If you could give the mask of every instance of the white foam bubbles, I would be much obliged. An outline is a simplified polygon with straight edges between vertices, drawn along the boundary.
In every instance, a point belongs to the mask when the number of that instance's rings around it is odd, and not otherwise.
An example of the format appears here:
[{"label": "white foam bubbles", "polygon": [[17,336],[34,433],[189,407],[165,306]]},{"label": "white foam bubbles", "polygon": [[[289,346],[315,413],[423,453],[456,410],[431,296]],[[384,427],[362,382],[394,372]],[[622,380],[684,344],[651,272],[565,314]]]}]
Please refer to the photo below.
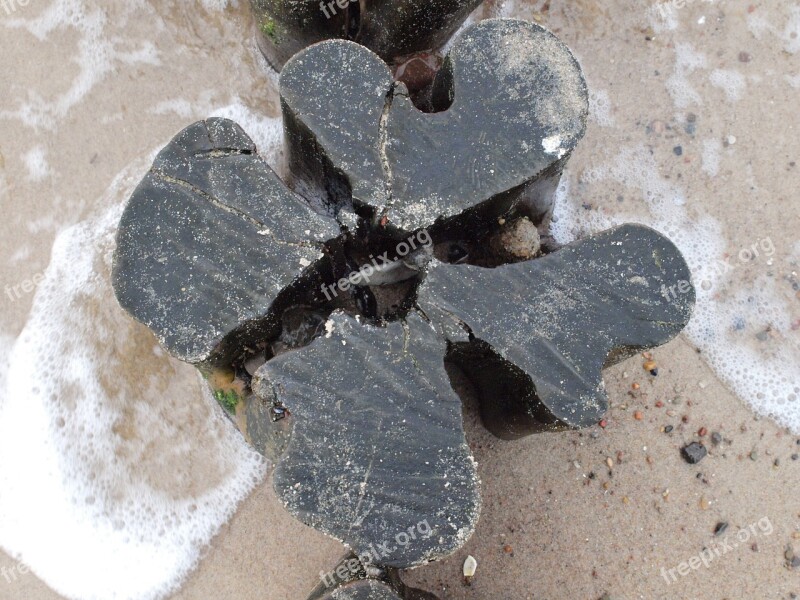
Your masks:
[{"label": "white foam bubbles", "polygon": [[[0,546],[31,567],[38,577],[65,597],[83,600],[149,600],[164,597],[176,589],[196,564],[205,545],[265,474],[265,464],[225,419],[194,368],[167,358],[149,331],[125,314],[114,299],[109,273],[114,234],[123,203],[146,170],[152,157],[125,171],[99,205],[110,206],[106,213],[64,230],[56,239],[50,264],[37,291],[28,320],[10,352],[7,375],[0,368],[0,490]],[[236,103],[217,112],[240,120],[268,157],[275,159],[280,120],[258,118]]]},{"label": "white foam bubbles", "polygon": [[234,7],[238,5],[238,0],[200,0],[200,2],[205,9],[210,12],[212,11],[219,12],[223,11],[230,6]]},{"label": "white foam bubbles", "polygon": [[782,28],[775,26],[761,14],[755,12],[747,16],[747,25],[749,30],[756,39],[762,39],[767,32],[783,42],[785,51],[791,54],[796,54],[800,49],[800,4],[785,5],[780,8],[786,11],[787,18],[785,24]]},{"label": "white foam bubbles", "polygon": [[646,9],[646,15],[651,26],[655,33],[662,33],[666,31],[675,31],[679,25],[678,12],[671,0],[658,0]]},{"label": "white foam bubbles", "polygon": [[589,95],[589,115],[590,119],[602,127],[609,127],[615,125],[615,120],[611,112],[611,101],[607,90],[599,89],[594,89],[590,84],[589,87],[592,90]]},{"label": "white foam bubbles", "polygon": [[792,88],[796,89],[800,89],[800,75],[790,76],[792,75],[785,75],[785,80]]},{"label": "white foam bubbles", "polygon": [[675,44],[676,61],[675,70],[666,83],[667,89],[676,107],[682,109],[692,104],[702,104],[702,98],[689,81],[689,76],[697,70],[707,68],[707,58],[703,53],[697,52],[690,43],[681,42]]},{"label": "white foam bubbles", "polygon": [[722,142],[716,138],[710,138],[703,141],[702,160],[702,168],[705,173],[711,177],[717,176],[720,168],[722,147]]},{"label": "white foam bubbles", "polygon": [[728,100],[734,102],[741,99],[743,92],[746,87],[746,80],[739,72],[732,70],[716,69],[710,73],[709,79],[711,83],[724,91]]},{"label": "white foam bubbles", "polygon": [[[756,236],[743,249],[732,249],[733,260],[724,258],[730,249],[720,223],[709,215],[689,212],[681,189],[660,175],[655,160],[644,146],[634,146],[623,150],[607,164],[581,172],[580,182],[582,186],[621,185],[641,202],[626,213],[616,212],[612,215],[582,207],[577,195],[570,193],[569,177],[565,176],[558,191],[552,233],[558,243],[567,243],[623,222],[638,222],[651,226],[668,236],[681,250],[691,270],[697,290],[697,305],[685,335],[702,351],[702,357],[734,392],[757,412],[774,418],[780,423],[800,434],[800,344],[793,330],[792,310],[774,278],[766,276],[766,268],[773,259],[774,246],[768,237]],[[800,261],[800,242],[796,254],[785,259],[795,268]],[[756,273],[745,278],[744,273]]]},{"label": "white foam bubbles", "polygon": [[28,172],[28,180],[34,182],[40,182],[47,178],[50,174],[50,168],[46,158],[46,149],[42,146],[36,146],[23,156],[24,161]]},{"label": "white foam bubbles", "polygon": [[[26,95],[18,101],[19,107],[15,110],[0,112],[0,118],[18,119],[31,128],[56,129],[59,120],[63,118],[101,81],[114,70],[116,63],[159,65],[157,49],[151,41],[143,40],[138,48],[127,49],[118,37],[106,34],[107,16],[102,8],[89,8],[82,0],[54,0],[34,18],[18,17],[3,19],[2,25],[11,28],[25,29],[40,41],[46,40],[52,33],[75,30],[79,37],[76,49],[68,54],[70,60],[78,65],[79,71],[66,90],[51,99],[47,99],[34,90],[27,90]],[[136,3],[132,3],[128,8],[134,11]]]}]

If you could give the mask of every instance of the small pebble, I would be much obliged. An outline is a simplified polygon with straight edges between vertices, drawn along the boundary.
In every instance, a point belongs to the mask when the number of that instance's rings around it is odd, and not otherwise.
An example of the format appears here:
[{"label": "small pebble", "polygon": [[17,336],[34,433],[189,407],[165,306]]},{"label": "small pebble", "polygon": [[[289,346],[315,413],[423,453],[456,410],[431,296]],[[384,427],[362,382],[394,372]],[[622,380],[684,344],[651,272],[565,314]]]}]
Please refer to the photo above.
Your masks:
[{"label": "small pebble", "polygon": [[757,461],[758,459],[758,454],[756,450],[752,450],[750,454],[749,453],[749,458],[753,461]]},{"label": "small pebble", "polygon": [[673,151],[676,156],[680,156],[683,154],[683,150],[682,146],[675,146],[673,149]]},{"label": "small pebble", "polygon": [[707,454],[707,449],[701,444],[697,442],[692,442],[681,449],[682,456],[687,463],[696,464],[700,462]]},{"label": "small pebble", "polygon": [[634,418],[637,420],[643,420],[644,417],[642,412],[640,411],[635,411],[634,414]]},{"label": "small pebble", "polygon": [[717,432],[713,432],[711,436],[712,444],[716,445],[720,444],[722,442],[722,438],[721,434]]},{"label": "small pebble", "polygon": [[718,522],[715,527],[714,531],[714,535],[719,536],[723,534],[728,528],[729,524],[726,522]]},{"label": "small pebble", "polygon": [[664,427],[664,432],[668,434],[672,432],[674,428],[672,425],[668,425]]},{"label": "small pebble", "polygon": [[700,437],[704,437],[706,434],[707,436],[707,429],[708,428],[702,427],[698,430],[698,434]]},{"label": "small pebble", "polygon": [[708,510],[710,507],[710,503],[708,499],[704,496],[702,496],[699,502],[699,507],[703,510]]},{"label": "small pebble", "polygon": [[752,57],[748,52],[742,51],[738,54],[738,60],[743,63],[749,63],[752,59]]}]

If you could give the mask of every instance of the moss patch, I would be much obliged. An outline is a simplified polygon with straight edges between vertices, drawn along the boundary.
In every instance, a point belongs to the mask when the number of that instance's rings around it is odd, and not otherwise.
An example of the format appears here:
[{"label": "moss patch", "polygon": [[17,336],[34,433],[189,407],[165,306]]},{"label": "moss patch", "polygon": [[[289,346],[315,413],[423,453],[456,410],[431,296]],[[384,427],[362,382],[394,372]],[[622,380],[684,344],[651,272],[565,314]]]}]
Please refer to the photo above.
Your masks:
[{"label": "moss patch", "polygon": [[216,390],[214,393],[214,397],[223,408],[230,413],[235,413],[236,407],[241,399],[238,393],[232,390]]},{"label": "moss patch", "polygon": [[268,17],[261,21],[259,28],[262,34],[269,38],[274,42],[277,43],[277,26],[275,22],[272,18]]}]

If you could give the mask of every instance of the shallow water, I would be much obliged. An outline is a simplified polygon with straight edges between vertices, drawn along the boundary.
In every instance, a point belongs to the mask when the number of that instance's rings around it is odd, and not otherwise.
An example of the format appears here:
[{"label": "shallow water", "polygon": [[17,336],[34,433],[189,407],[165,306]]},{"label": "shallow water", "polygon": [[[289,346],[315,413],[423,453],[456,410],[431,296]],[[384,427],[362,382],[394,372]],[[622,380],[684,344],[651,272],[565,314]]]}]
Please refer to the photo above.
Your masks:
[{"label": "shallow water", "polygon": [[[264,475],[266,467],[230,430],[190,367],[166,359],[149,332],[126,317],[117,306],[109,285],[109,260],[115,223],[123,204],[156,152],[183,126],[212,114],[239,120],[274,166],[282,163],[276,81],[256,51],[246,2],[205,1],[191,9],[187,3],[135,1],[113,6],[79,0],[31,3],[0,16],[6,70],[1,75],[0,201],[6,208],[0,252],[5,304],[0,323],[0,546],[29,565],[52,588],[70,598],[160,598],[175,589],[197,563],[207,543]],[[698,287],[698,308],[686,335],[715,374],[751,408],[800,433],[800,258],[796,127],[794,123],[800,77],[800,4],[764,6],[748,14],[746,5],[722,1],[663,12],[642,4],[602,8],[589,1],[554,2],[546,14],[542,2],[492,2],[472,16],[541,18],[574,49],[586,72],[592,96],[592,121],[560,187],[554,234],[563,243],[627,220],[646,223],[669,235],[686,254]]]}]

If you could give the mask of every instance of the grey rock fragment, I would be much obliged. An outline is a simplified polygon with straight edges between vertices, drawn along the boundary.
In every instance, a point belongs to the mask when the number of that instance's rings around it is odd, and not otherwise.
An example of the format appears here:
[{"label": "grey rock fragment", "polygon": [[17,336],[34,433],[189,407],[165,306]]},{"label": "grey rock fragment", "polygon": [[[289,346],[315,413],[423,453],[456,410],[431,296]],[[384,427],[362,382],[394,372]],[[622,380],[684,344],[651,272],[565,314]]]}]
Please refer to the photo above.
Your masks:
[{"label": "grey rock fragment", "polygon": [[708,452],[705,446],[697,442],[693,442],[681,448],[681,453],[685,461],[690,464],[698,464],[708,453]]}]

